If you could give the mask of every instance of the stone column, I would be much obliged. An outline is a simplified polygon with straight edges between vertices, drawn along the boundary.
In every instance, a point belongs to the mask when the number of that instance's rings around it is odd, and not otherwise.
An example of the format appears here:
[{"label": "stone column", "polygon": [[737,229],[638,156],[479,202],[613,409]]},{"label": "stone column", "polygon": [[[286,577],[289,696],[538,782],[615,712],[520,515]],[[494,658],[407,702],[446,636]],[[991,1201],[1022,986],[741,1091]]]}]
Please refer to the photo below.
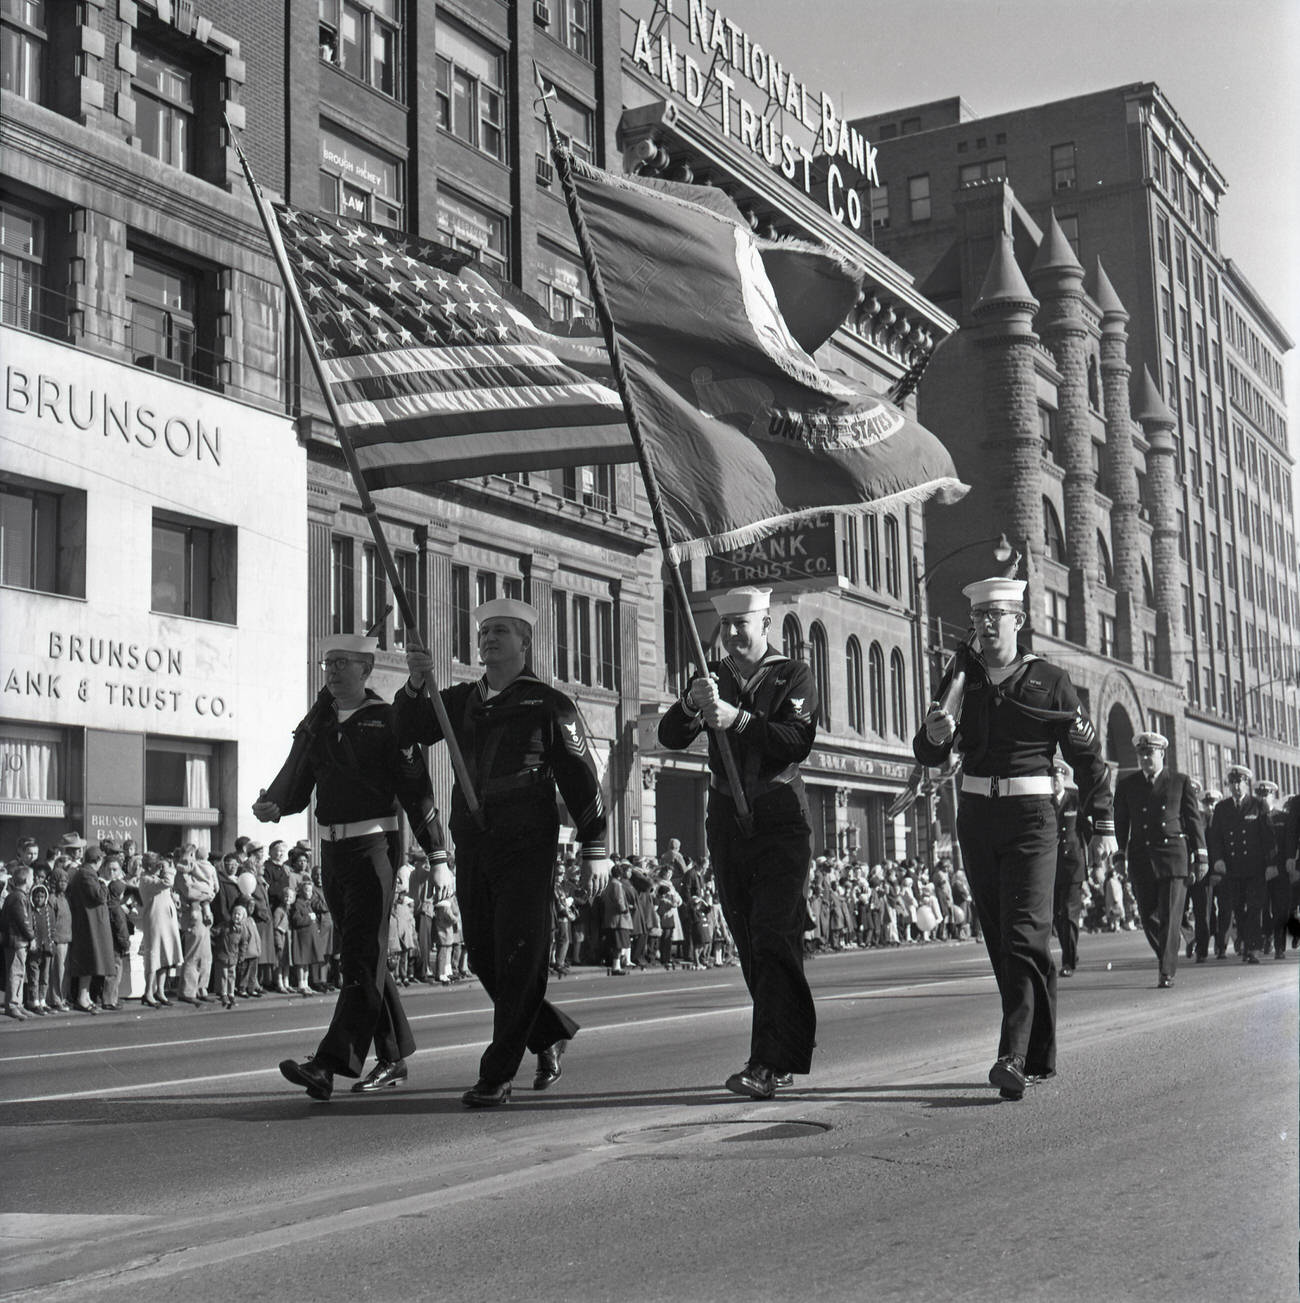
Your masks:
[{"label": "stone column", "polygon": [[1096,299],[1102,313],[1101,370],[1106,433],[1103,461],[1107,491],[1112,503],[1111,528],[1116,594],[1116,657],[1134,665],[1141,659],[1134,613],[1144,600],[1141,572],[1141,536],[1138,524],[1139,504],[1129,394],[1130,367],[1127,358],[1129,315],[1115,293],[1099,259],[1096,265]]},{"label": "stone column", "polygon": [[1153,525],[1152,559],[1157,615],[1156,673],[1173,680],[1179,681],[1186,643],[1182,622],[1182,583],[1184,571],[1179,559],[1177,508],[1179,496],[1175,470],[1175,447],[1173,433],[1178,420],[1160,395],[1148,369],[1144,366],[1135,412],[1148,442],[1147,469],[1147,490]]},{"label": "stone column", "polygon": [[1089,327],[1084,313],[1083,270],[1052,212],[1030,274],[1030,281],[1042,304],[1037,320],[1041,338],[1054,356],[1061,378],[1058,388],[1058,430],[1065,468],[1064,493],[1065,526],[1069,568],[1069,590],[1067,610],[1067,638],[1081,646],[1096,647],[1098,639],[1098,618],[1095,593],[1098,566],[1096,541],[1097,519],[1088,388]]}]

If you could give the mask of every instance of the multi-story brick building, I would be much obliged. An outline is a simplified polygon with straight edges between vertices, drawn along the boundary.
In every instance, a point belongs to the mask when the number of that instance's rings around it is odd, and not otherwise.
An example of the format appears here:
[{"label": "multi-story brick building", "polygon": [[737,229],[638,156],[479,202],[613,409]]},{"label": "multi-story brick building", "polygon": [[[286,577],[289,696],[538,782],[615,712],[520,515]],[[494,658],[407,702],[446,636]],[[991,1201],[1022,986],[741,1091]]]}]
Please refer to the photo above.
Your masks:
[{"label": "multi-story brick building", "polygon": [[[290,727],[314,693],[319,637],[378,625],[382,646],[373,683],[382,694],[399,686],[410,632],[392,611],[383,572],[228,137],[235,130],[263,187],[295,205],[365,219],[466,248],[563,317],[590,310],[588,283],[545,148],[533,67],[553,86],[557,124],[576,154],[599,163],[724,185],[763,230],[823,239],[868,269],[868,292],[823,357],[885,391],[954,327],[864,236],[866,142],[846,131],[842,160],[814,159],[822,100],[708,7],[691,11],[735,43],[710,78],[682,15],[668,29],[650,0],[638,16],[594,1],[398,0],[98,0],[63,6],[17,0],[3,8],[3,260],[0,270],[10,358],[5,407],[3,676],[9,681],[0,733],[6,766],[2,834],[48,833],[108,810],[157,848],[197,828],[221,846],[248,825],[247,809],[287,746]],[[607,771],[615,849],[652,851],[671,833],[702,849],[703,761],[657,754],[646,727],[678,688],[684,667],[644,497],[630,465],[487,477],[376,495],[384,527],[444,684],[476,673],[470,610],[489,595],[525,595],[541,612],[536,665],[578,698]],[[787,648],[814,661],[826,704],[822,742],[809,765],[818,843],[877,859],[911,850],[908,825],[884,812],[905,781],[923,684],[916,660],[921,512],[904,507],[858,523],[830,522],[746,556],[691,567],[702,621],[708,586],[774,575],[782,546],[809,556],[801,575],[781,567],[776,622]],[[130,694],[79,665],[121,656],[154,674]],[[753,106],[778,83],[787,99],[780,138]],[[439,748],[433,772],[444,805],[451,778]],[[762,159],[789,139],[789,169]],[[305,819],[285,822],[288,837],[308,831]]]},{"label": "multi-story brick building", "polygon": [[[1176,762],[1218,788],[1228,762],[1242,758],[1289,790],[1300,788],[1300,575],[1296,566],[1293,470],[1280,358],[1293,344],[1273,312],[1219,246],[1219,223],[1228,183],[1157,86],[1145,82],[981,119],[957,98],[872,116],[856,124],[878,144],[879,182],[870,206],[878,246],[919,277],[921,288],[967,327],[939,354],[921,386],[921,416],[952,447],[960,471],[974,479],[993,462],[1005,470],[952,511],[930,513],[929,557],[987,525],[990,500],[1031,552],[1033,645],[1066,663],[1091,696],[1113,762],[1129,766],[1131,730],[1151,726],[1173,731]],[[963,625],[959,574],[951,566],[931,585],[946,620]],[[984,410],[972,420],[971,405],[983,388]]]}]

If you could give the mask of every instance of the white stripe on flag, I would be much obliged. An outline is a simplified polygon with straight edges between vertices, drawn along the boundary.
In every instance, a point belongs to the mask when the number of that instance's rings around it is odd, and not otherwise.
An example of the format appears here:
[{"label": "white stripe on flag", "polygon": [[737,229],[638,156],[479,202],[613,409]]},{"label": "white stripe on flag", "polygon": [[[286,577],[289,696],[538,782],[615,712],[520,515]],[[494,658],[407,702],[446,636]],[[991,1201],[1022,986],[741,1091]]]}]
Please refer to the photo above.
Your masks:
[{"label": "white stripe on flag", "polygon": [[621,412],[621,400],[614,391],[595,384],[539,386],[444,391],[396,396],[387,399],[339,401],[339,413],[347,426],[361,428],[424,416],[491,411],[511,411],[568,405],[589,404]]}]

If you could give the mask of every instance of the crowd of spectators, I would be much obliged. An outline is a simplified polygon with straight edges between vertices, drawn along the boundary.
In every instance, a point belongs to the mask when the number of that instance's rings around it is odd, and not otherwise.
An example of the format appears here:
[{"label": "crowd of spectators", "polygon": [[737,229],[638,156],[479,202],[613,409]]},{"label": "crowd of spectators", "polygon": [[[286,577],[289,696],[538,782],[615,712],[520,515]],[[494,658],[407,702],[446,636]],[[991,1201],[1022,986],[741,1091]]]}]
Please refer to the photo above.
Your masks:
[{"label": "crowd of spectators", "polygon": [[[191,843],[168,854],[138,853],[131,841],[90,843],[71,831],[49,849],[22,837],[0,883],[0,941],[4,946],[5,1014],[15,1020],[61,1012],[117,1011],[130,999],[145,1008],[213,1003],[228,1009],[271,993],[299,998],[338,989],[339,971],[334,931],[309,842],[271,842],[268,848],[242,835],[225,854],[203,854]],[[615,857],[610,881],[596,894],[585,888],[577,859],[562,855],[555,865],[551,973],[561,979],[578,966],[602,968],[613,977],[648,968],[700,969],[737,963],[707,857],[689,858],[674,839],[662,855]],[[979,926],[964,872],[941,856],[932,867],[906,859],[866,865],[852,855],[821,854],[810,867],[805,938],[807,957],[856,948],[881,948],[979,939]],[[472,978],[462,941],[453,863],[435,866],[415,847],[398,873],[389,937],[389,964],[398,983],[449,986]],[[1139,925],[1128,879],[1113,868],[1096,868],[1085,882],[1083,924],[1086,931],[1132,930]]]}]

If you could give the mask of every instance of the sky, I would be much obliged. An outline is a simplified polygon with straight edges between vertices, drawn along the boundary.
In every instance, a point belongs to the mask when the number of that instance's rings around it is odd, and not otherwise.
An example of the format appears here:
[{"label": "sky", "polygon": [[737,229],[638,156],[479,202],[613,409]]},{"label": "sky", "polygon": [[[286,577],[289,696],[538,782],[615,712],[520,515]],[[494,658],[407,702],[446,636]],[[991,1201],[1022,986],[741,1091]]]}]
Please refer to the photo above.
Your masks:
[{"label": "sky", "polygon": [[[1155,82],[1229,183],[1220,224],[1220,250],[1235,261],[1298,345],[1287,358],[1287,403],[1295,407],[1300,366],[1300,0],[908,0],[902,5],[871,0],[717,0],[716,7],[779,59],[789,72],[837,100],[848,118],[960,95],[979,117],[1139,81]],[[687,0],[675,0],[674,10],[685,15]]]}]

